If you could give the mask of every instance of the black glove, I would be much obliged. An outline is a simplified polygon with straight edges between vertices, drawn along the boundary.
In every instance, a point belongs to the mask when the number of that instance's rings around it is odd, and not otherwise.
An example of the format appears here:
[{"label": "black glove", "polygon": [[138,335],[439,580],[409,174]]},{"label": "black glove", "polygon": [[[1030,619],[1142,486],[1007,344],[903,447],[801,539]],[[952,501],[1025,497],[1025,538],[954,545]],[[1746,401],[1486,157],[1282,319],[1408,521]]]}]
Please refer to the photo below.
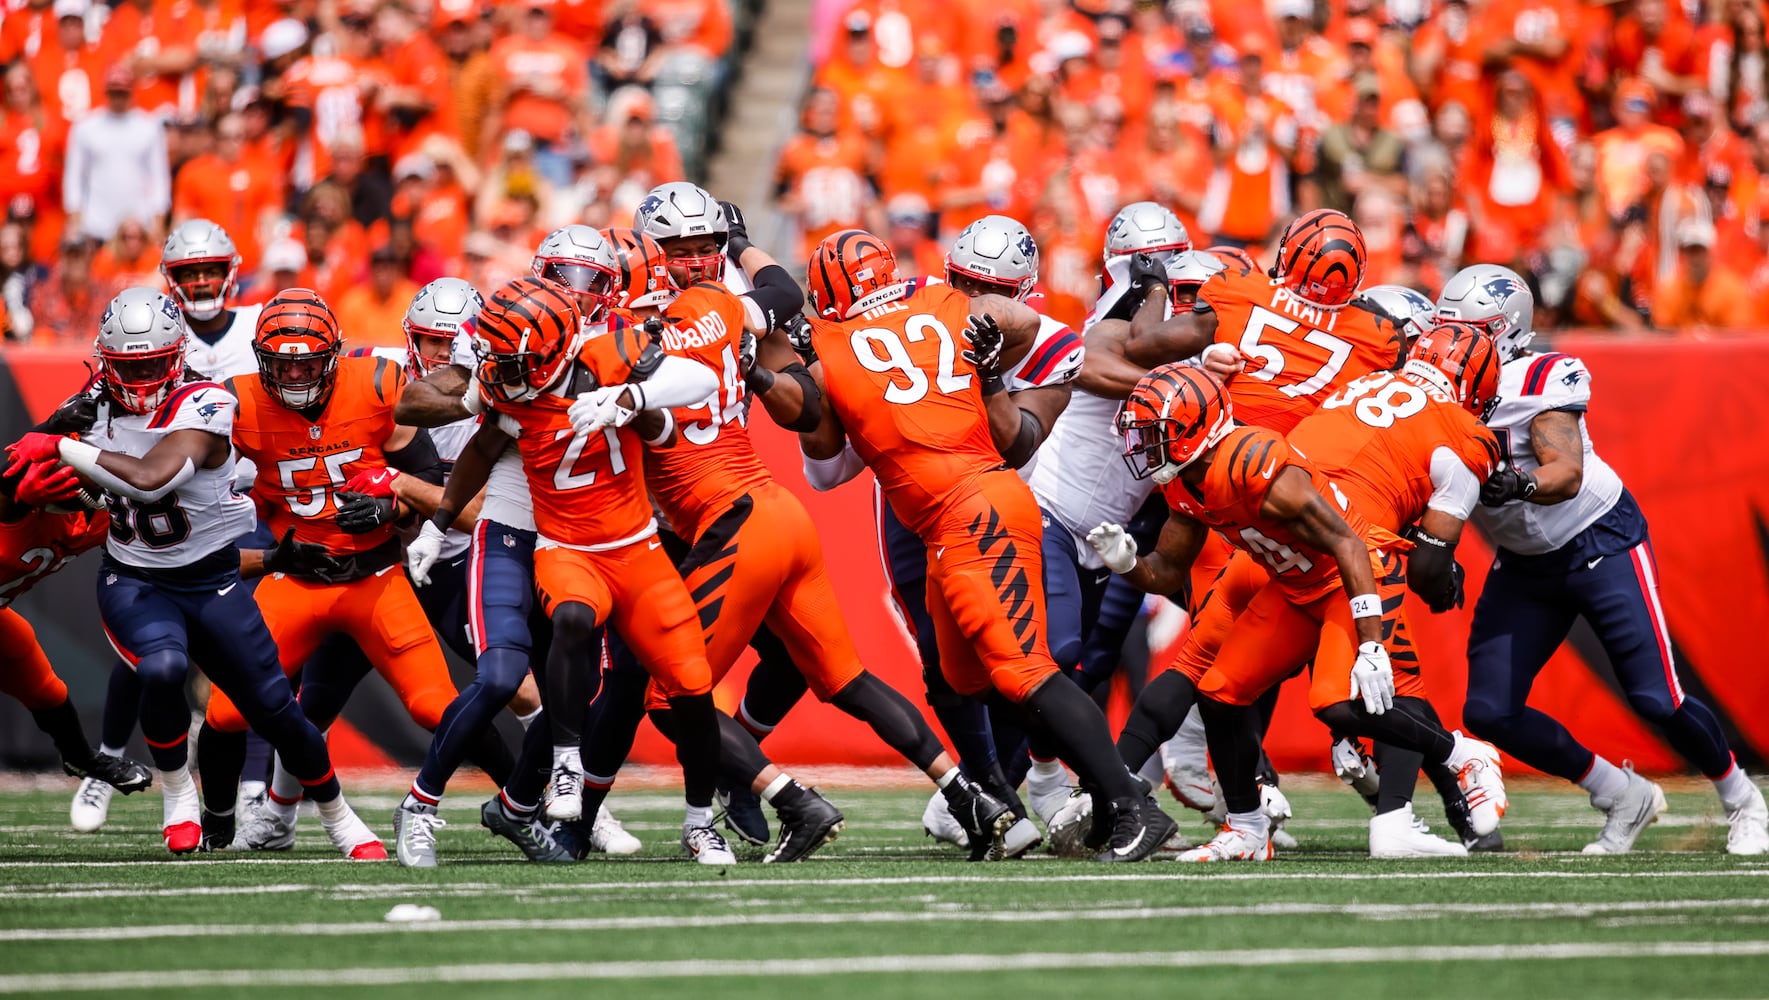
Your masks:
[{"label": "black glove", "polygon": [[1450,572],[1450,586],[1447,592],[1430,595],[1422,595],[1429,610],[1435,615],[1463,607],[1465,602],[1464,584],[1465,580],[1465,571],[1459,562],[1452,562]]},{"label": "black glove", "polygon": [[1137,252],[1131,256],[1129,275],[1132,297],[1140,303],[1152,289],[1167,287],[1167,278],[1165,265],[1145,252]]},{"label": "black glove", "polygon": [[801,314],[793,314],[781,326],[792,346],[807,366],[817,361],[817,356],[812,342],[810,321]]},{"label": "black glove", "polygon": [[731,201],[719,201],[726,218],[728,227],[727,253],[731,259],[739,262],[744,251],[752,246],[747,230],[746,221],[740,208]]},{"label": "black glove", "polygon": [[40,429],[47,433],[62,435],[69,434],[83,434],[96,424],[98,417],[99,399],[82,391],[71,397],[62,404],[40,425]]},{"label": "black glove", "polygon": [[752,332],[746,329],[741,336],[738,360],[739,372],[749,390],[757,395],[764,394],[772,388],[775,381],[775,372],[768,368],[757,364],[759,341]]},{"label": "black glove", "polygon": [[664,319],[655,315],[644,319],[643,328],[650,343],[661,343],[665,324]]},{"label": "black glove", "polygon": [[1006,389],[999,370],[999,365],[1004,336],[996,319],[987,313],[968,317],[968,347],[962,352],[964,359],[974,366],[982,380],[984,396],[992,395]]},{"label": "black glove", "polygon": [[1480,491],[1480,502],[1485,506],[1493,507],[1500,506],[1512,500],[1527,500],[1535,494],[1538,488],[1538,483],[1533,473],[1520,472],[1508,465],[1497,470],[1483,485]]},{"label": "black glove", "polygon": [[264,552],[263,565],[265,573],[302,574],[314,567],[329,563],[330,558],[324,546],[314,543],[298,542],[294,540],[295,529],[289,528],[281,539]]},{"label": "black glove", "polygon": [[360,493],[340,492],[336,494],[337,511],[334,520],[340,530],[350,534],[363,534],[394,521],[396,515],[397,501],[393,496],[375,497]]}]

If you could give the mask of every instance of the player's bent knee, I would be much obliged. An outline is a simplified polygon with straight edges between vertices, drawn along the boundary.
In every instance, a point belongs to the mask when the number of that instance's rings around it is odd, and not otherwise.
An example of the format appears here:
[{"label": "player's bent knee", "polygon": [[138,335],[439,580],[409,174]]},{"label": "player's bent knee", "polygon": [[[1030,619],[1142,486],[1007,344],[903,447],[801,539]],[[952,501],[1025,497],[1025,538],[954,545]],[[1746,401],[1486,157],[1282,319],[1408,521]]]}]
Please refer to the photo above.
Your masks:
[{"label": "player's bent knee", "polygon": [[528,658],[525,652],[499,647],[486,650],[479,658],[477,664],[477,679],[482,689],[498,704],[507,703],[515,697],[528,673]]},{"label": "player's bent knee", "polygon": [[1353,703],[1349,700],[1314,708],[1315,717],[1332,732],[1342,734],[1358,734],[1362,728],[1362,722]]},{"label": "player's bent knee", "polygon": [[1022,703],[1047,681],[1060,674],[1054,662],[1045,661],[1041,663],[1029,662],[993,667],[989,671],[990,682],[997,692],[1014,704]]},{"label": "player's bent knee", "polygon": [[1212,669],[1205,672],[1196,684],[1197,690],[1201,696],[1223,704],[1244,707],[1253,704],[1263,692],[1254,690],[1221,672]]},{"label": "player's bent knee", "polygon": [[552,611],[551,618],[557,639],[567,641],[586,641],[598,626],[596,611],[588,605],[578,601],[567,601],[559,604]]},{"label": "player's bent knee", "polygon": [[1630,707],[1641,719],[1649,723],[1661,725],[1668,722],[1675,714],[1677,710],[1667,695],[1657,692],[1629,692],[1627,697]]},{"label": "player's bent knee", "polygon": [[189,671],[189,660],[184,654],[176,650],[160,650],[142,656],[135,665],[136,674],[145,686],[183,686]]}]

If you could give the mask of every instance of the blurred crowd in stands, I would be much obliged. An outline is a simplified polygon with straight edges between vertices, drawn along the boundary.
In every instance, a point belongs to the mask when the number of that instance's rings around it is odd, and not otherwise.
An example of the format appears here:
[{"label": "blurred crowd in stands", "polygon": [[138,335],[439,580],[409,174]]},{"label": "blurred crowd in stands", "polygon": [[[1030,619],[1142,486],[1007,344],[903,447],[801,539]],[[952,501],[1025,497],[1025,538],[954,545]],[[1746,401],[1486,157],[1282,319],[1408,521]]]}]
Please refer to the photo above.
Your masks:
[{"label": "blurred crowd in stands", "polygon": [[889,233],[901,260],[918,273],[940,272],[944,244],[970,220],[999,211],[1031,226],[1043,251],[1042,289],[1049,313],[1078,321],[1095,294],[1104,227],[1121,205],[1144,198],[1166,203],[1187,224],[1196,245],[1240,244],[1268,263],[1269,243],[1289,217],[1319,205],[1348,211],[1364,231],[1371,256],[1367,283],[1402,283],[1434,295],[1447,275],[1474,261],[1503,263],[1528,276],[1538,296],[1537,326],[1684,331],[1769,324],[1769,47],[1759,0],[1040,0],[863,0],[831,16],[816,45],[814,78],[776,172],[776,193],[809,246],[829,231],[856,224]]},{"label": "blurred crowd in stands", "polygon": [[463,276],[486,289],[524,272],[540,235],[570,221],[603,226],[626,219],[648,188],[700,169],[738,46],[757,5],[720,0],[125,0],[0,0],[0,211],[0,327],[8,344],[89,344],[111,295],[130,284],[159,285],[160,244],[168,226],[196,216],[222,223],[240,248],[243,302],[260,301],[291,285],[316,288],[330,300],[354,343],[404,344],[399,320],[417,287],[442,274]]}]

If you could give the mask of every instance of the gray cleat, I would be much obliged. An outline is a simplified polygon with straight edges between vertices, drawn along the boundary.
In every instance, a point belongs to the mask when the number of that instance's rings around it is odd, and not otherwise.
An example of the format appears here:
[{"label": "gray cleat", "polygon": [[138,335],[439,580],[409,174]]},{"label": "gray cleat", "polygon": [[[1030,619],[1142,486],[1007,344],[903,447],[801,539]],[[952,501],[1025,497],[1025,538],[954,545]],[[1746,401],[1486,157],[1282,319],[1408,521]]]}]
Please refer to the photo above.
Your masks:
[{"label": "gray cleat", "polygon": [[544,863],[564,863],[576,860],[572,854],[556,842],[549,831],[532,816],[526,819],[513,816],[506,811],[500,799],[494,797],[483,805],[481,811],[481,824],[491,832],[514,843],[530,861]]},{"label": "gray cleat", "polygon": [[393,813],[393,826],[396,842],[396,857],[400,866],[411,868],[435,868],[438,864],[435,835],[437,829],[447,825],[433,807],[412,806],[402,801]]}]

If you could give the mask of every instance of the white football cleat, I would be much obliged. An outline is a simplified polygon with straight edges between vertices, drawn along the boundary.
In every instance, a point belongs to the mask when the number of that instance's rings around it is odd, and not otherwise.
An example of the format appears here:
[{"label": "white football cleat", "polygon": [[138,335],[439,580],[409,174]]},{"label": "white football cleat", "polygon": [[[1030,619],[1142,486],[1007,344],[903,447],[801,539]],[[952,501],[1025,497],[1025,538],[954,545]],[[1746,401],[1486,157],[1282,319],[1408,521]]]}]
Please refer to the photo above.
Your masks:
[{"label": "white football cleat", "polygon": [[1262,810],[1270,820],[1270,837],[1273,847],[1277,849],[1294,850],[1299,846],[1294,837],[1283,828],[1286,821],[1292,817],[1293,813],[1287,798],[1277,786],[1263,783],[1260,784]]},{"label": "white football cleat", "polygon": [[710,827],[684,827],[681,842],[688,856],[698,864],[713,866],[729,866],[737,864],[735,854],[721,835]]},{"label": "white football cleat", "polygon": [[1428,826],[1415,818],[1410,802],[1405,807],[1371,817],[1369,831],[1369,853],[1372,858],[1391,859],[1441,857],[1466,857],[1469,853],[1464,846],[1430,834]]},{"label": "white football cleat", "polygon": [[69,815],[71,826],[76,832],[93,833],[102,828],[108,817],[108,808],[115,789],[104,781],[90,777],[81,780],[70,806]]},{"label": "white football cleat", "polygon": [[1662,790],[1657,784],[1637,775],[1630,764],[1623,764],[1629,781],[1624,791],[1609,801],[1605,801],[1594,795],[1590,797],[1591,805],[1606,814],[1606,821],[1597,840],[1585,846],[1581,852],[1585,854],[1624,854],[1630,852],[1638,837],[1667,807]]},{"label": "white football cleat", "polygon": [[1178,860],[1184,862],[1265,861],[1273,856],[1271,839],[1267,833],[1239,830],[1225,824],[1209,842],[1178,854]]},{"label": "white football cleat", "polygon": [[1457,744],[1448,763],[1455,770],[1469,808],[1469,825],[1477,837],[1485,836],[1496,830],[1508,806],[1498,749],[1490,743],[1465,736],[1459,730],[1452,733]]},{"label": "white football cleat", "polygon": [[558,821],[570,821],[580,819],[583,811],[583,774],[579,756],[575,753],[557,753],[555,758],[545,810],[546,817]]},{"label": "white football cleat", "polygon": [[968,849],[970,840],[958,820],[952,814],[944,795],[936,789],[924,810],[922,821],[925,833],[936,840],[956,845],[961,848]]},{"label": "white football cleat", "polygon": [[1758,855],[1769,853],[1769,811],[1760,788],[1751,782],[1750,789],[1750,798],[1739,808],[1727,811],[1729,830],[1727,844],[1728,853],[1736,855]]},{"label": "white football cleat", "polygon": [[255,807],[244,810],[231,849],[288,851],[294,844],[298,813],[298,803],[284,804],[268,798]]},{"label": "white football cleat", "polygon": [[1077,787],[1070,794],[1066,802],[1051,819],[1046,831],[1052,852],[1061,856],[1080,856],[1092,853],[1084,843],[1091,830],[1093,801],[1092,795]]},{"label": "white football cleat", "polygon": [[627,831],[604,804],[599,807],[591,828],[590,846],[592,851],[621,856],[636,854],[642,850],[643,845],[637,838]]},{"label": "white football cleat", "polygon": [[[344,805],[345,814],[333,822],[323,822],[324,829],[333,844],[348,861],[385,861],[388,857],[383,843],[349,806]],[[292,828],[290,838],[292,843]]]},{"label": "white football cleat", "polygon": [[1059,767],[1055,774],[1046,777],[1039,774],[1036,766],[1028,772],[1026,778],[1027,803],[1038,820],[1047,827],[1067,801],[1070,789],[1066,773]]},{"label": "white football cleat", "polygon": [[1016,858],[1025,854],[1042,843],[1043,838],[1035,824],[1028,818],[1020,818],[1012,824],[1002,838],[1002,857],[1007,858]]}]

